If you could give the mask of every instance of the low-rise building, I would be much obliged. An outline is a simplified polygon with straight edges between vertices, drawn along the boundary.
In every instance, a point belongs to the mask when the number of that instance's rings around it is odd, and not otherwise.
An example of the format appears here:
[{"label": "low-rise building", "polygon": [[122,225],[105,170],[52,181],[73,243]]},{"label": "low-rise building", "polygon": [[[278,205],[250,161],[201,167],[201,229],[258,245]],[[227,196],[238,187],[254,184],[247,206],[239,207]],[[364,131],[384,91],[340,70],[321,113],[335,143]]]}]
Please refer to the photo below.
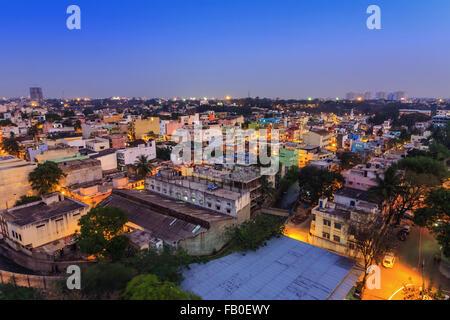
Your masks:
[{"label": "low-rise building", "polygon": [[120,169],[124,169],[128,165],[133,165],[140,156],[146,156],[148,160],[156,159],[156,145],[155,141],[151,140],[145,145],[139,145],[139,147],[122,149],[117,151],[117,164]]}]

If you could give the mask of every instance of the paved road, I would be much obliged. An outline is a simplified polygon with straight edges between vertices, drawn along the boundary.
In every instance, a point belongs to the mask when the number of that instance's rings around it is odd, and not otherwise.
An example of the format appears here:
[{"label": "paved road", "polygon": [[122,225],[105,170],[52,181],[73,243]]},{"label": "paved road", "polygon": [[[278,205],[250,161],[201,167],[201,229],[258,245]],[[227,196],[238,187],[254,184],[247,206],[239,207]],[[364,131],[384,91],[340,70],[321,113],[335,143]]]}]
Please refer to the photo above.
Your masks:
[{"label": "paved road", "polygon": [[[423,260],[425,260],[423,278],[426,287],[431,286],[435,288],[441,287],[447,295],[450,290],[450,280],[443,276],[439,271],[439,265],[433,262],[433,257],[440,253],[439,245],[432,235],[425,229],[422,230],[421,252],[420,257],[421,262],[419,266],[419,256],[420,228],[413,227],[409,236],[405,242],[399,242],[396,251],[396,261],[394,266],[391,270],[380,265],[381,273],[381,289],[366,290],[362,299],[373,300],[387,300],[399,289],[408,283],[420,287],[422,286],[422,272],[421,265]],[[402,290],[392,297],[392,300],[402,300]]]}]

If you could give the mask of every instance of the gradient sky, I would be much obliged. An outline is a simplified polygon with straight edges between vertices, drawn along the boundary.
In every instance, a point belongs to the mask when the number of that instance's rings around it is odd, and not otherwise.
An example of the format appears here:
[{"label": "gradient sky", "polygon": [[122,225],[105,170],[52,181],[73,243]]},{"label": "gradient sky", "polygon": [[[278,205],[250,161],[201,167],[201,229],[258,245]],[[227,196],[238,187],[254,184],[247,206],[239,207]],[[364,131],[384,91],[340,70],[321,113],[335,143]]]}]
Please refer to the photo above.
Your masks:
[{"label": "gradient sky", "polygon": [[[389,91],[404,90],[417,97],[450,97],[450,0],[308,0],[106,0],[1,0],[0,5],[0,97],[27,96],[29,86],[41,86],[46,97],[85,97],[135,96],[140,97],[222,97],[228,95],[245,98],[250,90],[251,96],[293,98],[316,97],[341,97],[350,91]],[[82,14],[82,30],[72,32],[66,28],[66,8],[72,4],[80,5]],[[371,4],[380,5],[382,12],[382,30],[367,30],[366,25],[366,9]]]}]

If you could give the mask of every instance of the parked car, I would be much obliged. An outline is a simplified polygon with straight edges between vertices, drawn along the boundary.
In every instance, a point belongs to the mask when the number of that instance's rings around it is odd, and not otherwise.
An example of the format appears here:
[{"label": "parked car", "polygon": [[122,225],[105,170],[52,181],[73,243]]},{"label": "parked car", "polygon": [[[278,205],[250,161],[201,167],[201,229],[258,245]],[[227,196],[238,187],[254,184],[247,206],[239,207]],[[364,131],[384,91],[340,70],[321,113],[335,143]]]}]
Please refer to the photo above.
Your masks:
[{"label": "parked car", "polygon": [[392,253],[388,253],[384,256],[383,261],[383,266],[387,268],[393,268],[395,261],[395,255]]}]

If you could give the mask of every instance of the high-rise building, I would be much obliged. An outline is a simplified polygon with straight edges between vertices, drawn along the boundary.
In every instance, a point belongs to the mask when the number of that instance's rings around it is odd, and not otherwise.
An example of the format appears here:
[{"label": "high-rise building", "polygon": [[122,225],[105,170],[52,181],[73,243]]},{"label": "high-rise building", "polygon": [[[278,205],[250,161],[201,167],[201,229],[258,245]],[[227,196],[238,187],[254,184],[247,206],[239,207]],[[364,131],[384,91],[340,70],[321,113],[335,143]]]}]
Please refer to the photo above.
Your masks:
[{"label": "high-rise building", "polygon": [[30,99],[33,101],[42,101],[43,99],[43,95],[42,88],[38,87],[33,87],[31,88],[30,89]]}]

